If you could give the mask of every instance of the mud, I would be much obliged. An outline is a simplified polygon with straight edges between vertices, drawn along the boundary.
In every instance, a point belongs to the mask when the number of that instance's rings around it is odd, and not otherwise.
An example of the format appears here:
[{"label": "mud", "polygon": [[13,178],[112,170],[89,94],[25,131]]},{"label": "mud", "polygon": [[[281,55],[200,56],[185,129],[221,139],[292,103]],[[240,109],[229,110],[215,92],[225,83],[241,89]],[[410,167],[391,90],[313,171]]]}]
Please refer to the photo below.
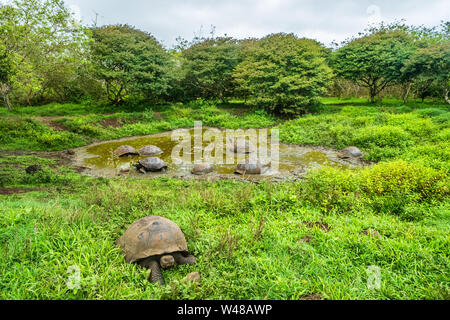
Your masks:
[{"label": "mud", "polygon": [[[345,168],[352,168],[367,165],[364,161],[356,158],[344,159],[339,158],[339,151],[330,148],[292,145],[279,143],[279,152],[278,170],[273,170],[268,166],[263,175],[249,175],[239,176],[234,173],[237,164],[240,158],[236,155],[233,164],[214,164],[214,172],[201,176],[197,176],[191,173],[195,161],[179,163],[172,161],[172,150],[180,141],[172,141],[172,131],[139,137],[131,137],[108,141],[99,142],[83,147],[74,149],[73,165],[80,168],[84,168],[83,173],[87,175],[98,177],[114,177],[119,176],[144,178],[167,177],[212,181],[226,179],[259,181],[263,180],[280,181],[300,180],[308,170],[325,166],[331,166]],[[163,154],[158,156],[168,164],[168,171],[151,173],[144,175],[140,173],[134,168],[134,164],[147,156],[116,157],[112,152],[124,143],[138,149],[146,145],[155,145],[163,150]],[[195,151],[192,137],[191,149],[187,153],[193,161],[193,155]],[[202,146],[203,150],[212,142],[203,142]],[[267,147],[270,154],[270,137]],[[203,128],[204,132],[209,128]]]}]

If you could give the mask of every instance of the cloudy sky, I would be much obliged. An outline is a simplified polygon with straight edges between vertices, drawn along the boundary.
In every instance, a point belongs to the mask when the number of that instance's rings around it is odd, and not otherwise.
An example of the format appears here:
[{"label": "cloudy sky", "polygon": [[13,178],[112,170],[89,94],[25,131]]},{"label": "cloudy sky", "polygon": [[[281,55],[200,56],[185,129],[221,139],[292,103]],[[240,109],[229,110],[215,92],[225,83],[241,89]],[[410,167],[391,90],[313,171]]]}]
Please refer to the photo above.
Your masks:
[{"label": "cloudy sky", "polygon": [[216,27],[216,35],[227,34],[236,38],[259,37],[276,32],[292,32],[298,35],[315,39],[325,44],[329,44],[334,40],[340,42],[364,29],[368,24],[382,21],[391,22],[405,19],[407,24],[434,26],[440,24],[441,20],[450,21],[450,0],[338,0],[176,0],[66,0],[66,3],[85,24],[92,24],[97,15],[97,25],[127,23],[151,33],[167,47],[173,46],[178,35],[189,40],[195,35],[208,35],[212,24]]}]

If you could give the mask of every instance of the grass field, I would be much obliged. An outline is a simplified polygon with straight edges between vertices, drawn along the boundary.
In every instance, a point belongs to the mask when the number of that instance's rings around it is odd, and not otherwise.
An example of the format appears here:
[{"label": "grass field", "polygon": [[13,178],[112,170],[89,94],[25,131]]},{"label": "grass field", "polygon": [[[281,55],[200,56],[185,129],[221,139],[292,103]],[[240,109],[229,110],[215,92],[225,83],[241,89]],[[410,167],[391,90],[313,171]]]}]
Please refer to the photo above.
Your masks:
[{"label": "grass field", "polygon": [[[0,299],[299,299],[314,295],[327,299],[450,299],[449,265],[450,225],[449,181],[450,157],[450,109],[445,105],[432,102],[403,104],[392,99],[371,107],[362,99],[343,100],[327,98],[312,113],[290,121],[247,108],[238,102],[221,106],[199,104],[115,109],[111,107],[72,105],[54,105],[18,108],[11,114],[2,109],[0,115]],[[255,128],[278,126],[282,142],[343,148],[352,145],[359,146],[374,165],[354,170],[326,168],[309,172],[304,181],[285,183],[251,183],[232,181],[187,181],[174,179],[92,178],[80,174],[54,151],[80,146],[96,141],[159,132],[193,125],[193,120],[202,120],[204,125],[228,128]],[[164,271],[167,286],[161,287],[147,282],[148,271],[127,263],[114,243],[133,221],[148,215],[161,215],[175,221],[185,233],[190,251],[198,258],[196,266],[180,266]],[[74,266],[80,271],[81,285],[79,289],[70,289],[67,284]],[[375,290],[366,284],[372,280],[371,265],[380,271],[381,287]],[[197,270],[203,278],[199,285],[185,282],[185,275]],[[38,163],[43,169],[35,174],[25,174],[25,167]]]}]

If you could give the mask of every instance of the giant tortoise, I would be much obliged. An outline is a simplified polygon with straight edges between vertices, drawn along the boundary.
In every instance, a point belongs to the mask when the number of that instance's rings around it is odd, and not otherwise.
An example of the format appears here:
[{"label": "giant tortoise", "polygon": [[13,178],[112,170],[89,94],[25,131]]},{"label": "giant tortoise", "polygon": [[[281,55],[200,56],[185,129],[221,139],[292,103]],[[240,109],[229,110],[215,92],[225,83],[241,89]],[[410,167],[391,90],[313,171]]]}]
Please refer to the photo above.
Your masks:
[{"label": "giant tortoise", "polygon": [[196,261],[195,257],[188,253],[187,243],[183,233],[179,227],[173,222],[166,218],[158,216],[148,216],[133,223],[117,241],[116,243],[123,251],[125,255],[125,260],[130,263],[136,263],[141,266],[151,270],[149,278],[150,282],[158,282],[164,286],[164,279],[160,267],[164,269],[171,267],[175,264],[185,264],[194,265]]}]

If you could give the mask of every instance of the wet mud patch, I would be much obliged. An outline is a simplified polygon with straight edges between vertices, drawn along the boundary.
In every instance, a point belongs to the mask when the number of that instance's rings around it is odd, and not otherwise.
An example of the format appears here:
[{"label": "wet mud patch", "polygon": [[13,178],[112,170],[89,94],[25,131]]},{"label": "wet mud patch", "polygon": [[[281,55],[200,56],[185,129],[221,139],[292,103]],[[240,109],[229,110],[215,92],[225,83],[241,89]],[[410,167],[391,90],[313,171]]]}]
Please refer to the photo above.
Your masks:
[{"label": "wet mud patch", "polygon": [[35,188],[30,189],[18,188],[0,188],[0,195],[8,195],[21,194],[36,191],[42,190],[43,189]]},{"label": "wet mud patch", "polygon": [[[194,143],[193,129],[191,129],[191,142],[188,149],[183,149],[183,154],[187,155],[190,161],[173,161],[173,150],[179,147],[180,141],[172,138],[173,131],[138,137],[131,137],[96,143],[80,148],[74,149],[74,165],[83,169],[84,174],[99,177],[130,177],[145,178],[168,177],[187,179],[206,180],[210,181],[228,179],[250,181],[259,181],[268,180],[278,182],[299,180],[311,169],[327,166],[346,168],[359,167],[365,165],[364,161],[358,158],[341,159],[338,151],[330,148],[292,145],[279,143],[277,160],[270,156],[271,149],[270,137],[265,141],[263,146],[266,146],[265,153],[261,153],[261,145],[257,142],[257,157],[265,165],[263,174],[251,174],[235,175],[236,167],[242,159],[242,155],[236,154],[230,163],[229,158],[225,161],[227,146],[226,131],[213,128],[203,128],[203,136],[208,129],[219,130],[224,137],[222,144],[224,161],[213,162],[213,172],[198,176],[191,173],[194,166],[194,154],[200,150],[203,156],[214,140],[203,139],[201,145]],[[115,156],[114,151],[122,145],[129,145],[137,150],[148,145],[156,146],[164,152],[157,156],[167,164],[167,170],[163,172],[149,172],[145,174],[140,173],[135,167],[139,160],[143,160],[149,156],[134,155],[122,157]],[[250,157],[248,154],[244,161],[248,161]]]}]

